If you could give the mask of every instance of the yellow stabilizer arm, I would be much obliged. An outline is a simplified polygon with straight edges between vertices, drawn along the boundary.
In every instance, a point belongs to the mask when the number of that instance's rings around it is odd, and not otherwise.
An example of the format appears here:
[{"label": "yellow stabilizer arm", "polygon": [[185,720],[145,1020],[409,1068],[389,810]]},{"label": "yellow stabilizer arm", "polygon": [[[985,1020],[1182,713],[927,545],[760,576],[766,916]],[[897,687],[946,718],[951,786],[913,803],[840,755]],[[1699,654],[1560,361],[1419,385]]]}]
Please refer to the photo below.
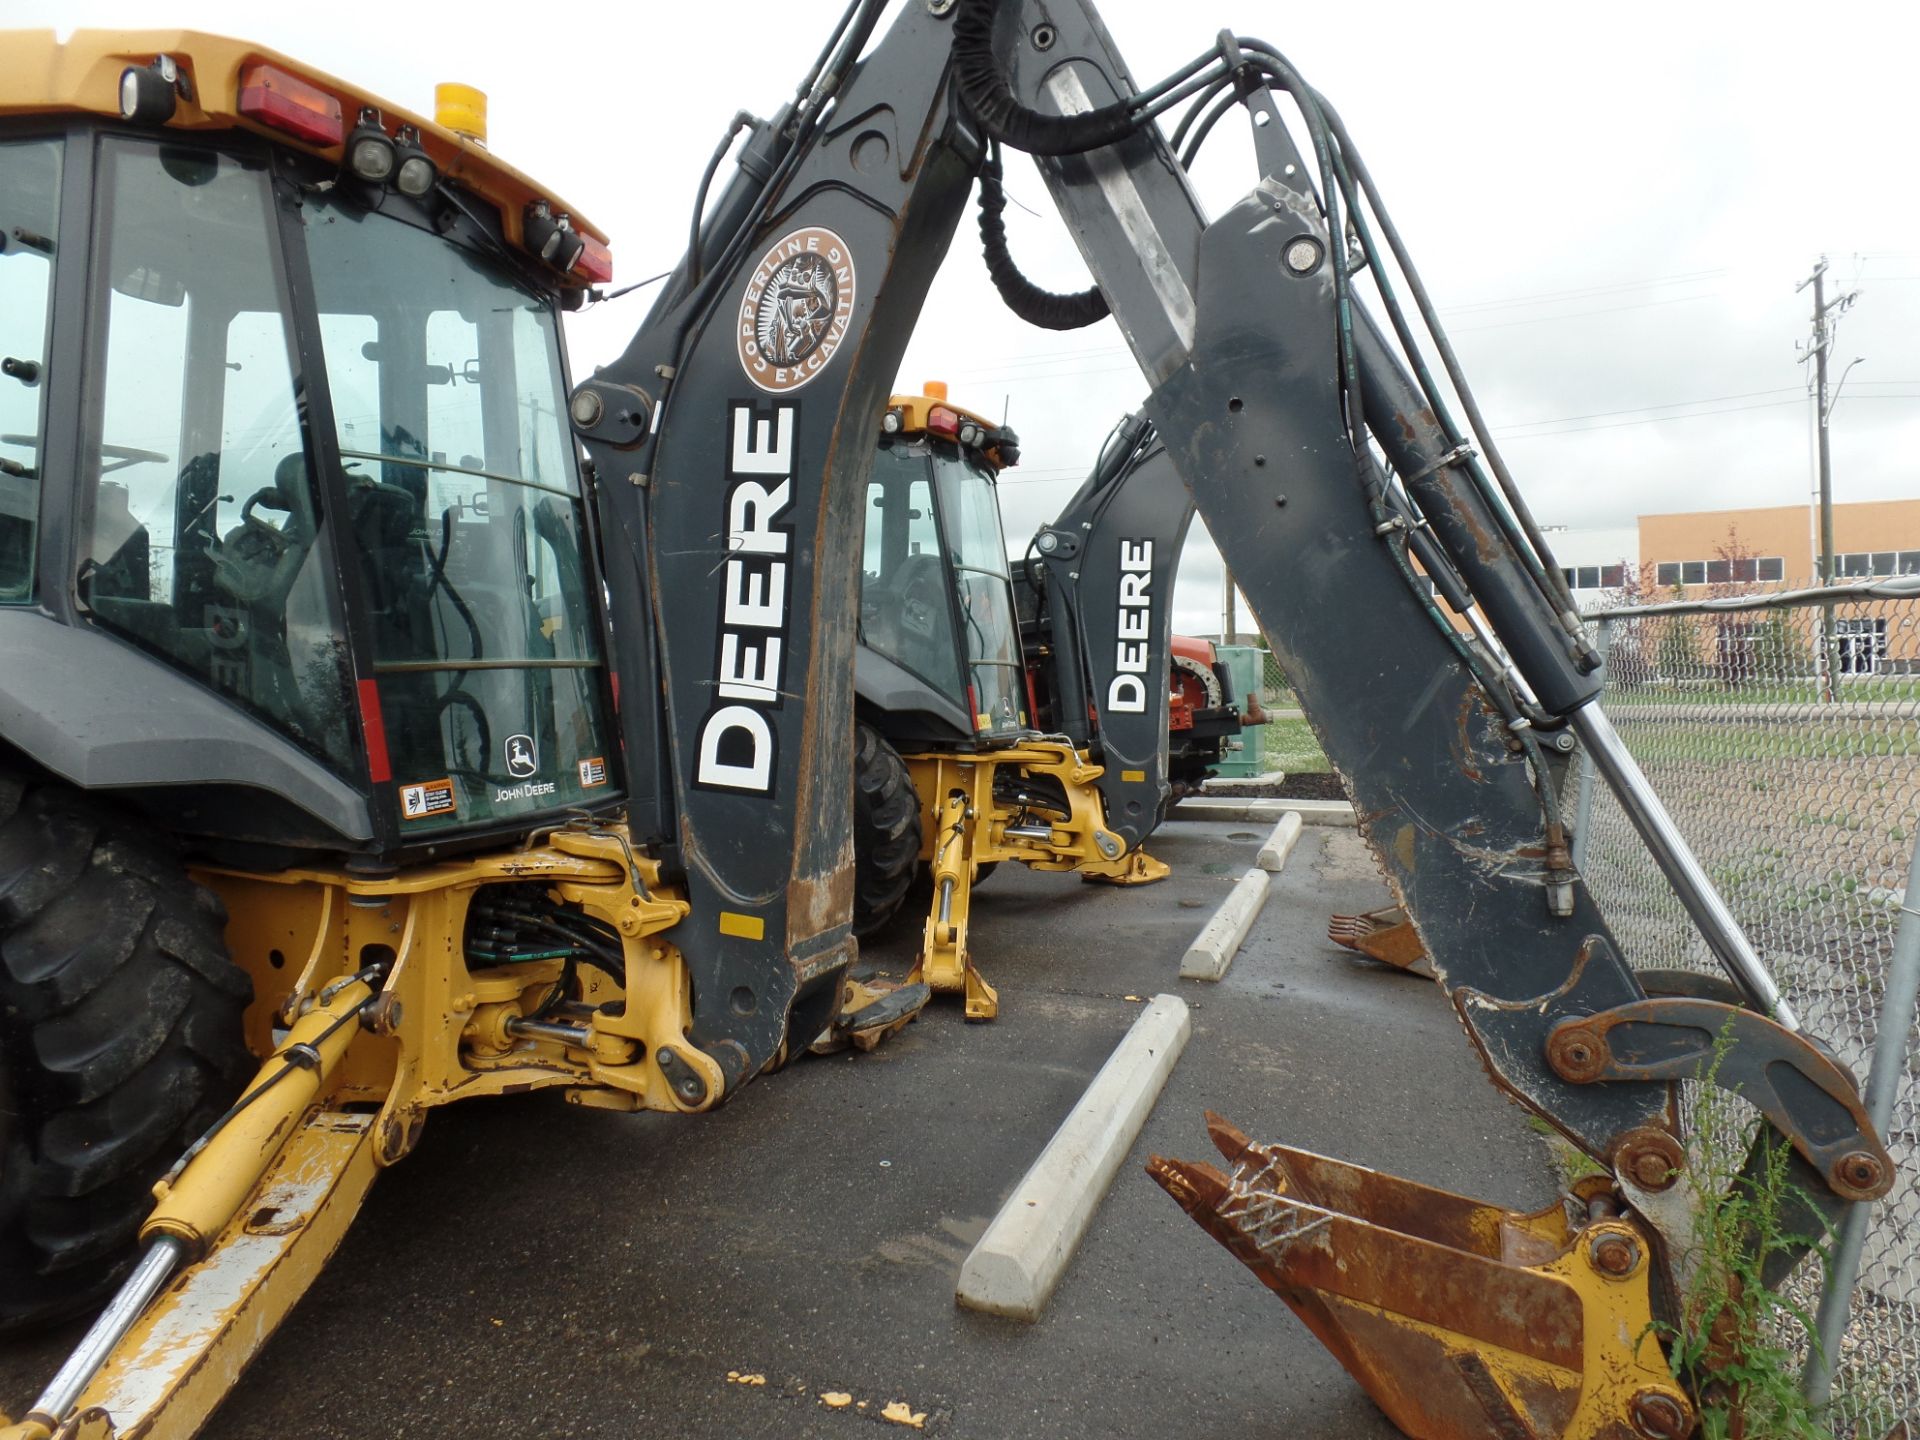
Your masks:
[{"label": "yellow stabilizer arm", "polygon": [[56,1434],[99,1440],[192,1435],[334,1251],[376,1172],[372,1145],[373,1116],[311,1108],[360,1029],[359,1014],[374,992],[359,976],[330,987],[289,1032],[240,1102],[197,1148],[171,1185],[156,1186],[161,1201],[142,1229],[143,1254],[134,1271],[24,1419],[0,1431],[0,1440],[49,1440]]}]

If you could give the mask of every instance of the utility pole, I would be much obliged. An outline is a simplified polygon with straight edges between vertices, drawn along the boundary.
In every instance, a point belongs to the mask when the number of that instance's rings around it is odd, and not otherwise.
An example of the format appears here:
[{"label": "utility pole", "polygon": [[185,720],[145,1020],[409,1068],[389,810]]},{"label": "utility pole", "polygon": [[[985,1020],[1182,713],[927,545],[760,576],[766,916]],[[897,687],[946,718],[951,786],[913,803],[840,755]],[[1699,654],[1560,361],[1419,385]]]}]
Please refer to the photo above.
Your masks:
[{"label": "utility pole", "polygon": [[[1809,276],[1796,287],[1796,293],[1813,286],[1812,332],[1807,351],[1815,361],[1815,389],[1817,424],[1817,455],[1820,539],[1819,579],[1822,586],[1830,586],[1835,582],[1829,421],[1831,410],[1828,388],[1828,360],[1837,320],[1857,298],[1856,290],[1826,301],[1824,279],[1829,263],[1822,255]],[[1838,660],[1833,608],[1830,602],[1822,607],[1821,655],[1824,674],[1822,686],[1824,698],[1832,700]]]},{"label": "utility pole", "polygon": [[1236,613],[1233,577],[1230,570],[1226,569],[1223,556],[1222,628],[1221,635],[1223,644],[1231,645],[1235,643],[1235,631]]}]

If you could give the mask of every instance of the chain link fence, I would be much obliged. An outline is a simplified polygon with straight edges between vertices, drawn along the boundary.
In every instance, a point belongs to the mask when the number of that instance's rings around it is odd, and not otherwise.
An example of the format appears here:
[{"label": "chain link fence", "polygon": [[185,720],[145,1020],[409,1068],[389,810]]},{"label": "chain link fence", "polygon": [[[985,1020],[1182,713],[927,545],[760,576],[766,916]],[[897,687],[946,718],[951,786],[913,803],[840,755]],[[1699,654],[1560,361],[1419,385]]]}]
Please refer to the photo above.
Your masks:
[{"label": "chain link fence", "polygon": [[1293,792],[1333,799],[1342,793],[1332,778],[1331,767],[1300,707],[1300,700],[1270,649],[1262,652],[1260,702],[1268,717],[1262,736],[1263,765],[1269,770],[1278,770],[1293,778],[1296,784],[1312,783],[1317,778],[1326,788],[1323,792],[1310,789]]},{"label": "chain link fence", "polygon": [[1285,674],[1270,650],[1263,651],[1262,664],[1263,668],[1260,698],[1263,708],[1271,710],[1297,708],[1299,703]]},{"label": "chain link fence", "polygon": [[[1920,813],[1920,592],[1908,581],[1833,591],[1737,595],[1700,603],[1598,611],[1586,617],[1606,664],[1605,710],[1812,1035],[1864,1080],[1876,1042]],[[1920,1410],[1920,1050],[1909,1033],[1885,1138],[1900,1171],[1894,1190],[1873,1209],[1851,1295],[1851,1318],[1830,1359],[1838,1371],[1830,1419],[1838,1435],[1879,1438],[1895,1420]],[[1609,790],[1581,774],[1576,787],[1579,866],[1637,966],[1718,967]],[[1810,1313],[1820,1301],[1818,1261],[1804,1265],[1795,1294]]]}]

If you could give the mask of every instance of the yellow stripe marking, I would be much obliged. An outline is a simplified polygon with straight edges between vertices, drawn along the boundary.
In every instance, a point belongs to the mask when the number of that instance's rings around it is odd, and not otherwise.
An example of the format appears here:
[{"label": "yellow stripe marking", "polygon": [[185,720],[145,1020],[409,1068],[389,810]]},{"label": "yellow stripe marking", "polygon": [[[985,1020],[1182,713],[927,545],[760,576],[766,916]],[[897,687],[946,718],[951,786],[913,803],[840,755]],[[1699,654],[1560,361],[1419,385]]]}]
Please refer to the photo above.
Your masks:
[{"label": "yellow stripe marking", "polygon": [[721,934],[758,941],[764,939],[765,927],[764,917],[743,914],[722,910],[719,915],[718,927]]}]

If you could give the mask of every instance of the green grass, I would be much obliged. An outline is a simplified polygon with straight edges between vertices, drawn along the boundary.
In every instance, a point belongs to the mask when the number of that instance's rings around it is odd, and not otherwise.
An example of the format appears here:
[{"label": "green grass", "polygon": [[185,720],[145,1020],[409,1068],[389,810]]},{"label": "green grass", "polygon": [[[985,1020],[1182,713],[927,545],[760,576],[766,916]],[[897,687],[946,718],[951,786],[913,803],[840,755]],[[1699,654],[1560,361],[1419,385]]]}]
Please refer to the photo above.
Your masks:
[{"label": "green grass", "polygon": [[[1609,698],[1624,704],[1673,705],[1810,704],[1823,703],[1817,682],[1811,679],[1761,682],[1730,687],[1717,682],[1687,682],[1679,684],[1632,684],[1610,688]],[[1837,704],[1907,700],[1920,697],[1920,678],[1879,676],[1840,680],[1836,698]]]},{"label": "green grass", "polygon": [[1899,729],[1865,731],[1845,725],[1798,723],[1771,726],[1722,724],[1687,730],[1649,729],[1642,732],[1637,721],[1622,720],[1622,732],[1636,758],[1644,763],[1671,760],[1690,760],[1724,762],[1771,759],[1811,759],[1832,760],[1876,756],[1906,757],[1920,754],[1920,732],[1908,721],[1899,722]]},{"label": "green grass", "polygon": [[1271,719],[1263,728],[1261,739],[1263,769],[1281,769],[1291,774],[1331,772],[1331,768],[1306,719]]}]

